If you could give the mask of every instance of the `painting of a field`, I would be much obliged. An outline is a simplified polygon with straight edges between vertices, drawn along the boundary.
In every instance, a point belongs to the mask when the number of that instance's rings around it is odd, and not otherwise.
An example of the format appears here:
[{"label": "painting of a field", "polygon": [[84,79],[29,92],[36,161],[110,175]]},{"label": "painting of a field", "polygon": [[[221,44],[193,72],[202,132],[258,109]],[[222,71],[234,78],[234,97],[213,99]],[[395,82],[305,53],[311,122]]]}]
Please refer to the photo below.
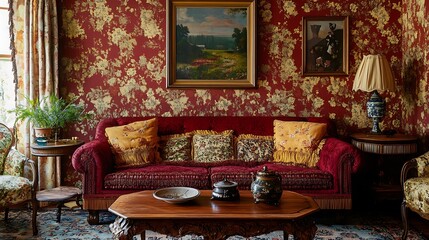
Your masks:
[{"label": "painting of a field", "polygon": [[167,31],[168,35],[167,52],[167,87],[200,88],[214,87],[229,88],[249,88],[256,87],[256,43],[256,23],[256,0],[238,0],[234,1],[228,0],[168,0],[167,11]]},{"label": "painting of a field", "polygon": [[247,78],[247,8],[179,8],[177,12],[176,31],[176,63],[177,61],[176,74],[177,78],[182,79],[222,79],[235,80]]}]

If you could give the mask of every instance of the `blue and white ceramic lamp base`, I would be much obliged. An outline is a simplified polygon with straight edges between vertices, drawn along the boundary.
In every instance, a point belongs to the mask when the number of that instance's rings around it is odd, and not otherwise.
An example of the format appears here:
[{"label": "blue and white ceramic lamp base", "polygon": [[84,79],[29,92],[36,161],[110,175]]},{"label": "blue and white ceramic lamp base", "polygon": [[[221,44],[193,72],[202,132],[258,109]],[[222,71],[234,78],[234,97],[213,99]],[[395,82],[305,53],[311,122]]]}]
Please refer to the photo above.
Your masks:
[{"label": "blue and white ceramic lamp base", "polygon": [[375,90],[367,103],[368,118],[369,117],[373,119],[373,125],[371,131],[372,134],[381,134],[382,132],[379,127],[379,123],[381,120],[385,115],[385,110],[386,106],[385,102],[381,97],[376,90]]}]

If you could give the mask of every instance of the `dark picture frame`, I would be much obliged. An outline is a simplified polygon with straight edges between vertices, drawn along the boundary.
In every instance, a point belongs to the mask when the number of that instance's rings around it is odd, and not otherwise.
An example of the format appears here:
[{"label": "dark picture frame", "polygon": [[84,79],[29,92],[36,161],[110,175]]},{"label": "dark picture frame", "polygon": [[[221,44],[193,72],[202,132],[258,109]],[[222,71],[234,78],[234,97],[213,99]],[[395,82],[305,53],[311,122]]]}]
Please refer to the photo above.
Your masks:
[{"label": "dark picture frame", "polygon": [[304,76],[315,76],[338,75],[348,75],[349,67],[349,60],[348,56],[349,52],[349,16],[319,16],[317,17],[303,17],[302,23],[303,27],[302,42],[303,46],[302,57],[303,61],[302,72]]},{"label": "dark picture frame", "polygon": [[239,0],[231,1],[225,0],[221,1],[211,0],[202,1],[184,0],[167,0],[167,88],[256,88],[256,0]]}]

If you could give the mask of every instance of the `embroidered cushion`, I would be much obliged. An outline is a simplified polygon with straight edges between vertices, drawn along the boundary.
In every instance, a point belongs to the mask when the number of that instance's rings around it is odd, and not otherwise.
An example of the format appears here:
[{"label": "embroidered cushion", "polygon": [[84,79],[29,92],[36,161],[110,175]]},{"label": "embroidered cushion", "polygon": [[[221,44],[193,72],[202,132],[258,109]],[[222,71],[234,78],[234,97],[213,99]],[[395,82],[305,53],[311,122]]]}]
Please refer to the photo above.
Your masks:
[{"label": "embroidered cushion", "polygon": [[237,159],[247,162],[255,161],[258,162],[269,161],[273,160],[274,146],[274,141],[272,136],[260,136],[248,134],[242,134],[237,137],[236,143]]},{"label": "embroidered cushion", "polygon": [[157,161],[159,156],[157,151],[158,139],[157,133],[158,129],[157,122],[157,118],[135,122],[123,126],[111,127],[105,129],[108,140],[115,155],[115,166],[120,168],[127,167],[138,167]]},{"label": "embroidered cushion", "polygon": [[213,162],[229,160],[233,159],[233,138],[232,131],[228,130],[220,133],[221,134],[216,134],[200,132],[193,136],[193,160],[197,162]]},{"label": "embroidered cushion", "polygon": [[31,183],[27,178],[7,175],[0,175],[0,196],[2,196],[0,199],[0,206],[10,205],[15,204],[31,199],[32,186]]},{"label": "embroidered cushion", "polygon": [[191,148],[192,134],[176,134],[174,135],[168,135],[160,137],[159,146],[160,156],[163,161],[172,162],[184,161],[192,159],[191,152]]},{"label": "embroidered cushion", "polygon": [[319,158],[319,154],[324,142],[322,138],[326,135],[327,127],[326,123],[302,122],[274,120],[274,145],[275,149],[274,156],[274,162],[280,162],[301,165],[312,167],[316,166]]},{"label": "embroidered cushion", "polygon": [[407,206],[414,211],[418,213],[424,218],[429,220],[429,177],[421,177],[417,178],[411,178],[404,182],[404,196]]}]

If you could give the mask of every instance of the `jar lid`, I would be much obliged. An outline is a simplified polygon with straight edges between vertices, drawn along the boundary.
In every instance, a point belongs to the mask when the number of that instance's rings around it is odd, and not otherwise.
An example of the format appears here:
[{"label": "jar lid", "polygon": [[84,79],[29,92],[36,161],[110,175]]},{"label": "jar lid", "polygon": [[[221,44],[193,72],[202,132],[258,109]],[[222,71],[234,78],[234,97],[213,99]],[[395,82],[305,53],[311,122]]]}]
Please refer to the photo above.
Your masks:
[{"label": "jar lid", "polygon": [[275,176],[278,174],[276,173],[268,170],[267,166],[263,166],[263,167],[262,171],[258,171],[257,174],[259,176]]},{"label": "jar lid", "polygon": [[236,182],[230,181],[225,178],[223,181],[216,182],[214,185],[214,187],[221,188],[227,188],[234,187],[238,186],[238,183]]}]

